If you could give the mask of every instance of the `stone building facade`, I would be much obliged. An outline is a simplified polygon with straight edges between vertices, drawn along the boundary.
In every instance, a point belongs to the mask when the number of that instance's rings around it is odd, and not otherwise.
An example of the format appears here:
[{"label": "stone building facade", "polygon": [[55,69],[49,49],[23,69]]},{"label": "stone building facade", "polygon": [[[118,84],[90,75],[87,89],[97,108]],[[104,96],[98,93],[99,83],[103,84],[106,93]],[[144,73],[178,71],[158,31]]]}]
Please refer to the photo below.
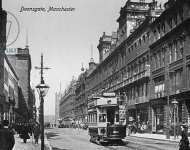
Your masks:
[{"label": "stone building facade", "polygon": [[190,77],[189,56],[189,13],[189,2],[186,0],[170,0],[165,4],[165,8],[163,8],[154,0],[148,3],[144,1],[135,2],[128,0],[123,8],[121,8],[119,19],[117,21],[119,25],[116,42],[113,46],[110,45],[115,42],[108,42],[110,39],[104,34],[100,39],[98,47],[100,58],[100,63],[93,68],[87,75],[85,84],[86,90],[86,99],[93,94],[98,94],[102,92],[116,92],[119,97],[123,100],[123,104],[126,108],[126,119],[127,123],[135,123],[139,129],[144,125],[144,132],[166,133],[168,126],[172,130],[173,126],[183,123],[189,124],[189,90]]},{"label": "stone building facade", "polygon": [[[108,54],[105,58],[87,78],[86,84],[88,95],[100,93],[103,91],[106,92],[116,92],[122,102],[120,103],[126,108],[127,106],[127,116],[126,120],[134,120],[137,121],[138,119],[140,124],[140,118],[144,122],[148,122],[148,117],[149,105],[147,104],[149,100],[149,87],[150,75],[149,52],[150,28],[149,26],[154,20],[157,17],[161,14],[162,10],[155,1],[148,3],[143,1],[135,2],[127,0],[125,6],[121,8],[120,15],[117,21],[119,24],[117,39],[112,41],[111,40],[116,38],[110,38],[110,41],[105,34],[100,38],[98,47],[100,56],[106,53],[101,53],[105,49]],[[92,84],[94,81],[95,85]]]},{"label": "stone building facade", "polygon": [[7,120],[11,123],[15,122],[16,117],[15,112],[15,108],[16,110],[19,106],[18,107],[19,99],[18,90],[19,84],[18,86],[19,79],[16,73],[10,63],[8,59],[5,54],[4,65],[4,90],[3,88],[4,100],[3,111],[4,111],[2,115],[3,115],[2,118]]},{"label": "stone building facade", "polygon": [[165,5],[166,10],[151,24],[151,37],[152,41],[149,47],[150,47],[151,85],[150,90],[151,88],[150,103],[151,109],[150,113],[152,117],[151,124],[153,132],[167,132],[167,127],[169,126],[171,130],[174,125],[185,124],[183,123],[190,124],[190,106],[189,102],[190,86],[190,65],[189,67],[190,59],[190,32],[189,28],[190,24],[190,5],[189,1],[185,0],[177,0],[175,1],[169,0]]},{"label": "stone building facade", "polygon": [[168,134],[168,133],[173,134],[173,127],[184,123],[189,125],[190,121],[190,107],[189,109],[190,86],[190,31],[189,27],[190,23],[190,4],[188,0],[169,0],[165,3],[164,8],[156,1],[146,2],[144,0],[136,1],[128,0],[123,8],[121,8],[120,15],[117,21],[119,25],[117,33],[112,32],[112,35],[106,35],[105,33],[100,37],[98,46],[99,54],[99,62],[98,64],[94,62],[93,58],[90,58],[89,69],[85,71],[85,77],[81,74],[76,85],[75,95],[76,93],[75,113],[80,117],[81,110],[85,110],[84,104],[88,102],[88,97],[100,94],[103,92],[114,92],[118,95],[119,102],[126,110],[124,123],[129,124],[135,123],[138,128],[138,131],[145,132]]},{"label": "stone building facade", "polygon": [[5,12],[2,8],[2,1],[0,0],[0,40],[1,38],[0,43],[0,112],[1,116],[0,119],[1,117],[0,121],[1,120],[3,119],[4,109],[5,102],[4,89],[4,67],[5,55],[4,51],[6,50],[6,27],[7,19],[7,15],[6,10]]},{"label": "stone building facade", "polygon": [[[23,100],[24,98],[25,104],[24,103],[22,104],[27,106],[26,107],[25,111],[27,112],[22,112],[26,114],[27,114],[26,119],[26,120],[30,120],[33,116],[33,105],[34,103],[31,94],[30,78],[31,66],[31,57],[30,55],[28,46],[27,45],[24,49],[20,48],[17,49],[14,54],[7,54],[7,56],[10,62],[17,74],[20,80],[19,81],[20,89],[20,93]],[[26,106],[21,106],[21,107],[25,107]]]},{"label": "stone building facade", "polygon": [[74,108],[75,106],[75,121],[77,122],[81,122],[79,123],[85,124],[87,120],[86,121],[87,113],[87,102],[85,96],[85,86],[86,76],[87,72],[85,71],[86,72],[82,72],[79,76],[76,83],[75,96],[76,96],[75,99]]},{"label": "stone building facade", "polygon": [[62,124],[69,125],[73,122],[75,118],[75,112],[74,114],[75,107],[74,109],[75,97],[76,81],[74,78],[70,83],[68,87],[66,89],[61,98],[59,105],[59,116],[62,121]]},{"label": "stone building facade", "polygon": [[[7,42],[6,35],[7,13],[2,8],[2,0],[0,0],[0,40],[0,94],[0,106],[1,120],[3,119],[7,119],[11,122],[16,121],[14,120],[28,121],[33,114],[33,107],[34,101],[30,97],[31,93],[30,80],[31,60],[28,47],[27,45],[25,49],[10,49],[9,47],[8,51],[7,51],[6,46],[6,40]],[[12,55],[13,54],[10,55],[6,53],[11,51],[11,53],[17,51],[17,53]]]}]

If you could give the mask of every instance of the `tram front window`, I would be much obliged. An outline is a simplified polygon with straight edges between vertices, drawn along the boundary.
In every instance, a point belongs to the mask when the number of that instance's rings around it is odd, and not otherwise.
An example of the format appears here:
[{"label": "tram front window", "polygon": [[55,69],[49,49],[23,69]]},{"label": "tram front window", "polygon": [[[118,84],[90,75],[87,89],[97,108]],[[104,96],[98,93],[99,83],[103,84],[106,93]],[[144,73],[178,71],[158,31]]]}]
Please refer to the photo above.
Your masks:
[{"label": "tram front window", "polygon": [[110,108],[108,109],[107,110],[107,120],[110,124],[110,125],[114,124],[115,114],[115,109],[114,108]]},{"label": "tram front window", "polygon": [[106,114],[100,114],[99,117],[99,122],[106,122]]}]

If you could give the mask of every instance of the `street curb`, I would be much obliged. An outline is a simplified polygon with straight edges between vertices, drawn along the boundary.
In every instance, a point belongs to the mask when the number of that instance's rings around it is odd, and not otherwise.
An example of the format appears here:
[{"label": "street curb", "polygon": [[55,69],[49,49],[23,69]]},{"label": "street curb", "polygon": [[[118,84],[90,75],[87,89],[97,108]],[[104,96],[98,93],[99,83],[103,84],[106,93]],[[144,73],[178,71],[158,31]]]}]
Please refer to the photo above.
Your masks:
[{"label": "street curb", "polygon": [[[130,139],[130,136],[132,137],[141,138],[154,140],[165,141],[167,141],[173,143],[179,143],[179,141],[176,141],[168,139],[160,139],[148,137],[141,137],[133,135],[132,135],[128,136]],[[125,138],[127,141],[127,137]]]},{"label": "street curb", "polygon": [[46,148],[44,149],[48,150],[52,150],[52,148],[49,141],[48,141],[47,137],[47,133],[46,131],[44,138],[45,136],[44,140],[45,138],[45,146]]}]

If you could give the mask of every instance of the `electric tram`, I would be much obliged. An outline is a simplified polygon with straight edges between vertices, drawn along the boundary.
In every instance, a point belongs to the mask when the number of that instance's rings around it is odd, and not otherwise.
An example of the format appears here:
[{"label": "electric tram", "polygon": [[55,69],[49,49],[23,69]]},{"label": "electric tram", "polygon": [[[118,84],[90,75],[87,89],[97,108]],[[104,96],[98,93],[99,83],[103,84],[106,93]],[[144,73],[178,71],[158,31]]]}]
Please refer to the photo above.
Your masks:
[{"label": "electric tram", "polygon": [[88,124],[89,128],[88,132],[90,136],[90,141],[99,144],[107,143],[115,141],[116,142],[121,142],[124,137],[125,139],[126,133],[126,126],[124,125],[119,124],[119,111],[118,100],[115,94],[116,93],[104,93],[100,96],[88,98]]}]

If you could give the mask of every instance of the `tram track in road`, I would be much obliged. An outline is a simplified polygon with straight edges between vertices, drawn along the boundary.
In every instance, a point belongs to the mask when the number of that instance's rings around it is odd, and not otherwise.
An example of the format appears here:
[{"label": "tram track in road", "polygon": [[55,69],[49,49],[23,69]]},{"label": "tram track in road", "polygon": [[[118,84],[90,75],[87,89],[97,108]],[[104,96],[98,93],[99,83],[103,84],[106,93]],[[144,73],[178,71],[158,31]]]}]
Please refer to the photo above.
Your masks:
[{"label": "tram track in road", "polygon": [[110,150],[163,150],[163,148],[160,148],[156,146],[150,145],[145,143],[141,144],[141,143],[128,142],[128,144],[126,141],[124,145],[119,145],[121,144],[117,145],[116,144],[104,146],[106,148]]},{"label": "tram track in road", "polygon": [[118,146],[117,148],[109,146],[105,148],[108,148],[110,150],[118,150]]},{"label": "tram track in road", "polygon": [[164,143],[157,144],[160,142],[145,141],[137,141],[136,139],[136,141],[128,139],[125,141],[126,143],[125,147],[131,148],[137,150],[169,150],[173,149],[171,150],[176,150],[176,146],[174,149],[173,145],[171,148],[171,145],[167,145]]},{"label": "tram track in road", "polygon": [[[128,147],[127,146],[125,142],[121,143],[111,143],[105,146],[104,147],[110,150],[133,150],[132,148]],[[126,149],[126,148],[127,148],[128,149]]]}]

